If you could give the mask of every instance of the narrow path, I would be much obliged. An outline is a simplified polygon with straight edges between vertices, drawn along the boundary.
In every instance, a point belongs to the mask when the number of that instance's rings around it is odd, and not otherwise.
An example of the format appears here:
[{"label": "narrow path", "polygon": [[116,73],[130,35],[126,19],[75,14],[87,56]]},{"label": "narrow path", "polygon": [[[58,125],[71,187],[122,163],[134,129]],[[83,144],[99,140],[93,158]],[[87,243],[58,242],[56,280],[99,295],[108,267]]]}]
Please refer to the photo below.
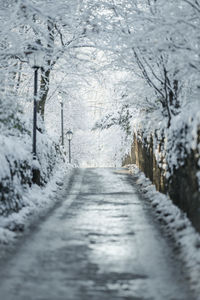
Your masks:
[{"label": "narrow path", "polygon": [[123,170],[105,169],[81,169],[76,171],[76,177],[70,190],[63,190],[64,197],[62,203],[49,215],[47,219],[41,222],[29,237],[25,238],[17,249],[15,255],[0,265],[0,299],[5,300],[112,300],[118,299],[137,300],[192,300],[187,283],[181,270],[181,265],[175,259],[172,251],[161,234],[149,211],[148,205],[142,200],[129,180],[131,175],[125,174]]}]

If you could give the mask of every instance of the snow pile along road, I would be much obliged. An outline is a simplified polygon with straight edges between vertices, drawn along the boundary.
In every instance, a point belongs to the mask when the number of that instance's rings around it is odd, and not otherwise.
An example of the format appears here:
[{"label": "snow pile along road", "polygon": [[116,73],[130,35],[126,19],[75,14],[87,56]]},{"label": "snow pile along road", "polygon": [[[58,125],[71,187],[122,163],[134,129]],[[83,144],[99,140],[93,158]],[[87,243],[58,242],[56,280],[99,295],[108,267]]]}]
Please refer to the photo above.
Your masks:
[{"label": "snow pile along road", "polygon": [[184,263],[192,289],[193,289],[196,295],[197,299],[200,299],[200,235],[195,230],[191,223],[187,217],[178,207],[174,205],[169,197],[157,191],[155,187],[149,179],[145,177],[144,173],[139,170],[136,165],[129,165],[129,169],[130,169],[133,175],[136,180],[136,183],[139,187],[144,196],[151,204],[154,209],[156,217],[160,221],[163,226],[165,233],[173,239],[180,258]]},{"label": "snow pile along road", "polygon": [[11,245],[9,244],[13,243],[20,233],[27,229],[32,224],[38,221],[40,217],[45,216],[48,212],[56,203],[61,198],[60,195],[64,189],[63,184],[65,187],[68,183],[72,169],[70,165],[65,164],[65,168],[61,167],[58,169],[47,184],[46,186],[42,187],[35,184],[33,185],[23,194],[22,199],[24,206],[19,212],[13,213],[7,216],[0,216],[0,244]]}]

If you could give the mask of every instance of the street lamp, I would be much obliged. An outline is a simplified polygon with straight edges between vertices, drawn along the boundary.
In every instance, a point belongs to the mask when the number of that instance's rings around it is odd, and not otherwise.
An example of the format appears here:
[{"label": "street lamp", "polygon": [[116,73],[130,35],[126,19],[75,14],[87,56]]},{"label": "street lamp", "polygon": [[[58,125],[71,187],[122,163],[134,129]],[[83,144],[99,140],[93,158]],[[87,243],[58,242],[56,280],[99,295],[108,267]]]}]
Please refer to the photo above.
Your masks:
[{"label": "street lamp", "polygon": [[[41,42],[38,39],[34,45],[29,45],[25,54],[28,60],[29,64],[34,71],[34,93],[33,114],[33,142],[32,146],[33,160],[36,162],[36,153],[37,155],[36,147],[36,143],[37,123],[37,105],[38,85],[38,70],[43,66],[45,55],[45,53],[42,48]],[[32,173],[33,171],[33,183],[40,185],[40,170],[37,164],[38,163],[34,163]]]},{"label": "street lamp", "polygon": [[70,130],[68,131],[66,132],[68,133],[66,133],[69,144],[69,163],[71,163],[71,141],[73,136],[73,132]]},{"label": "street lamp", "polygon": [[61,98],[60,102],[61,106],[61,141],[63,148],[64,146],[64,129],[63,114],[63,101]]},{"label": "street lamp", "polygon": [[37,97],[38,91],[37,93],[38,87],[38,70],[43,66],[45,53],[44,52],[41,45],[40,41],[37,40],[35,44],[33,45],[29,45],[27,50],[25,53],[28,60],[29,64],[34,70],[34,96],[33,115],[33,147],[32,145],[33,158],[36,159],[36,142],[37,122]]}]

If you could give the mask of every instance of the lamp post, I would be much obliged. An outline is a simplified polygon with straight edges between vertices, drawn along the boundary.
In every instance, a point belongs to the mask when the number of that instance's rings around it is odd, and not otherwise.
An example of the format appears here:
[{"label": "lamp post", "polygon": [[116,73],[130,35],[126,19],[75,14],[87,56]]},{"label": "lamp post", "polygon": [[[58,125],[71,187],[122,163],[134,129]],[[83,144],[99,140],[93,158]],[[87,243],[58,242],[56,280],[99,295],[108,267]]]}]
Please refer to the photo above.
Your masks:
[{"label": "lamp post", "polygon": [[64,129],[63,114],[63,101],[61,98],[60,102],[61,106],[61,141],[63,148],[64,146]]},{"label": "lamp post", "polygon": [[33,164],[32,177],[33,175],[32,181],[37,184],[40,185],[40,170],[36,161],[37,150],[36,146],[37,138],[36,132],[37,134],[37,106],[38,86],[38,71],[43,65],[45,54],[45,53],[42,48],[41,41],[37,40],[34,45],[29,45],[27,50],[25,53],[27,57],[29,64],[34,71],[34,92],[33,113],[33,142],[32,146],[33,160],[36,162]]},{"label": "lamp post", "polygon": [[27,57],[29,64],[34,71],[34,94],[33,113],[33,143],[32,145],[33,159],[36,159],[37,149],[36,151],[36,147],[37,135],[36,137],[37,129],[37,105],[38,85],[38,70],[42,67],[44,60],[44,56],[45,54],[42,48],[40,41],[37,40],[35,44],[33,45],[29,45],[27,50],[25,53]]},{"label": "lamp post", "polygon": [[68,132],[67,130],[67,135],[66,133],[69,144],[69,163],[71,163],[71,142],[73,135],[73,133],[70,129]]}]

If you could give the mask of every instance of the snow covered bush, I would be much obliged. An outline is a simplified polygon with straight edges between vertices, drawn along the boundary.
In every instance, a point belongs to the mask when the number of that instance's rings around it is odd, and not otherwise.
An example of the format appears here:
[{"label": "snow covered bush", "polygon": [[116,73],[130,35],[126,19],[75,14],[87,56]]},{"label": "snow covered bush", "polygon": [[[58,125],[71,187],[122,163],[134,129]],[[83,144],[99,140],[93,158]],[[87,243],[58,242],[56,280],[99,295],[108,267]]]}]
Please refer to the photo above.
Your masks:
[{"label": "snow covered bush", "polygon": [[[0,123],[1,132],[0,137],[0,159],[1,163],[0,172],[0,214],[8,214],[13,211],[19,211],[23,206],[22,195],[32,184],[32,175],[34,160],[33,162],[32,147],[31,123],[27,121],[21,111],[19,111],[11,115],[5,119],[1,118]],[[64,159],[64,157],[56,144],[50,139],[46,133],[40,133],[38,130],[37,135],[37,150],[38,164],[40,172],[40,178],[41,184],[45,184],[49,179],[53,171],[55,164]]]}]

